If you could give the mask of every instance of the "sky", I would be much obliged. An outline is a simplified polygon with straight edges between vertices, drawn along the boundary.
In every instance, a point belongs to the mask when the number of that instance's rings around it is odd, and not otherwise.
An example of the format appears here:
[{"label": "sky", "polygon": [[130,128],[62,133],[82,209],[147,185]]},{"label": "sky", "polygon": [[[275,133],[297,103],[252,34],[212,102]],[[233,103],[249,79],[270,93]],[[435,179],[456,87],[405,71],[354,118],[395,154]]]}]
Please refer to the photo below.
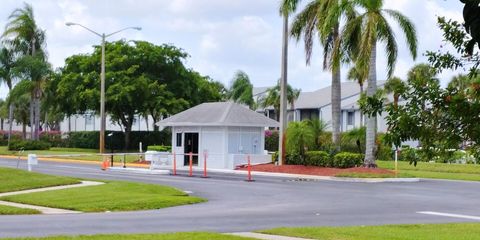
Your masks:
[{"label": "sky", "polygon": [[[125,27],[136,26],[141,27],[142,31],[128,30],[110,37],[109,41],[124,39],[131,40],[145,40],[159,45],[165,43],[172,44],[187,51],[190,56],[184,64],[189,67],[229,86],[236,71],[241,70],[247,73],[255,87],[274,86],[280,77],[282,28],[282,20],[278,12],[279,0],[32,0],[27,2],[32,4],[37,24],[46,31],[49,60],[55,68],[63,66],[66,57],[76,54],[93,52],[92,45],[100,44],[100,38],[79,27],[66,27],[65,22],[75,22],[86,26],[100,33],[110,33]],[[417,60],[412,59],[406,47],[404,38],[395,23],[391,21],[399,47],[399,55],[394,75],[403,78],[413,65],[427,61],[423,54],[428,50],[448,49],[442,41],[442,34],[436,24],[436,16],[445,16],[462,22],[462,4],[457,0],[384,0],[386,8],[398,10],[412,20],[416,27],[419,44]],[[314,54],[310,65],[306,67],[303,43],[291,39],[289,43],[289,53],[288,82],[294,87],[306,91],[313,91],[330,85],[331,79],[330,74],[322,70],[322,49],[318,45],[314,45]],[[23,7],[23,2],[18,0],[2,0],[0,11],[0,29],[4,28],[10,14],[16,8]],[[381,44],[377,62],[378,80],[386,78],[386,58]],[[447,71],[438,76],[445,85],[452,76],[462,71],[455,72]],[[5,86],[0,86],[0,98],[5,98],[8,92]],[[342,80],[346,81],[345,74],[349,66],[344,66]]]}]

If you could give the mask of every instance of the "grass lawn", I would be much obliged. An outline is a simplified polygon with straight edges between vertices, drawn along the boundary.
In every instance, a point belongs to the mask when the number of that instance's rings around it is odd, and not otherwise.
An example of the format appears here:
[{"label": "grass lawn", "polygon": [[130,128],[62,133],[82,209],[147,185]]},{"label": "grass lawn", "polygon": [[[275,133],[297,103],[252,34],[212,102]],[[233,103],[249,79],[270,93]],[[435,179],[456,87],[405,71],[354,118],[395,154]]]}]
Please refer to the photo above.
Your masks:
[{"label": "grass lawn", "polygon": [[453,239],[458,240],[480,240],[480,223],[461,223],[459,224],[433,224],[411,225],[397,225],[375,226],[345,227],[317,227],[295,228],[280,228],[262,231],[262,233],[315,239],[328,240],[415,240],[449,240]]},{"label": "grass lawn", "polygon": [[[335,177],[339,177],[356,178],[395,178],[395,175],[389,174],[381,174],[363,173],[350,173],[346,172],[344,173],[340,173],[335,175]],[[405,178],[413,177],[412,176],[407,174],[400,173],[396,176],[398,177]]]},{"label": "grass lawn", "polygon": [[4,240],[57,240],[250,240],[253,238],[247,238],[229,235],[219,234],[215,233],[197,232],[193,232],[189,233],[180,233],[158,234],[140,234],[118,235],[109,235],[73,236],[60,236],[56,237],[34,238],[10,238]]},{"label": "grass lawn", "polygon": [[0,205],[0,215],[14,215],[33,214],[40,214],[40,212],[36,210],[32,209],[27,209],[14,207],[8,206]]},{"label": "grass lawn", "polygon": [[[480,165],[464,164],[454,164],[436,163],[418,162],[417,166],[410,165],[408,162],[398,161],[398,167],[400,176],[405,175],[405,176],[425,178],[446,179],[457,180],[461,180],[480,181]],[[378,167],[388,169],[394,170],[394,161],[377,161]]]},{"label": "grass lawn", "polygon": [[80,181],[76,179],[67,177],[54,176],[37,173],[28,172],[23,170],[8,168],[0,168],[0,193],[4,192],[8,192],[39,188],[46,187],[71,184],[80,183]]},{"label": "grass lawn", "polygon": [[[8,150],[6,146],[0,146],[0,155],[17,155],[26,156],[29,154],[37,154],[40,158],[43,155],[60,155],[83,154],[94,154],[98,153],[98,149],[91,149],[69,148],[52,148],[49,150],[42,150],[26,151],[20,154],[18,151],[12,151]],[[53,157],[56,158],[78,160],[96,161],[100,161],[104,158],[101,156],[91,155],[93,156],[86,156],[64,157]],[[125,161],[129,163],[139,160],[139,155],[127,155]],[[123,156],[114,156],[114,162],[123,162]]]},{"label": "grass lawn", "polygon": [[76,188],[26,194],[9,196],[4,197],[0,199],[8,201],[28,204],[87,212],[120,211],[127,211],[157,209],[181,205],[198,203],[206,201],[204,199],[190,196],[182,191],[171,187],[149,184],[114,181],[102,185]]}]

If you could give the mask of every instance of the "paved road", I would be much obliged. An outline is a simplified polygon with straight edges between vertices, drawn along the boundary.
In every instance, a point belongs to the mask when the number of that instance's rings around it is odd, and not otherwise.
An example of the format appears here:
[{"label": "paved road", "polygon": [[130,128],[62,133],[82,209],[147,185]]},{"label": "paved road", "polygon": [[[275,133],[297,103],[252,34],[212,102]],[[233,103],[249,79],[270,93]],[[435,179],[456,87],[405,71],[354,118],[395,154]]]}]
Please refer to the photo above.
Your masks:
[{"label": "paved road", "polygon": [[[242,232],[284,226],[319,226],[368,225],[402,223],[431,223],[461,221],[475,221],[467,219],[419,214],[420,211],[428,211],[476,216],[480,216],[480,208],[478,202],[480,198],[480,183],[471,182],[424,180],[418,183],[358,183],[319,181],[306,182],[283,178],[257,177],[255,183],[243,182],[244,176],[230,176],[222,174],[214,174],[210,179],[193,178],[182,176],[143,175],[128,173],[102,172],[98,166],[75,164],[41,162],[35,171],[52,174],[96,179],[123,180],[169,185],[188,191],[192,191],[194,195],[210,199],[206,203],[149,211],[110,213],[96,213],[65,215],[9,216],[0,216],[0,237],[57,235],[62,234],[131,233],[142,233],[188,231]],[[0,159],[0,166],[16,167],[16,160]],[[20,168],[25,168],[25,162],[21,162]]]}]

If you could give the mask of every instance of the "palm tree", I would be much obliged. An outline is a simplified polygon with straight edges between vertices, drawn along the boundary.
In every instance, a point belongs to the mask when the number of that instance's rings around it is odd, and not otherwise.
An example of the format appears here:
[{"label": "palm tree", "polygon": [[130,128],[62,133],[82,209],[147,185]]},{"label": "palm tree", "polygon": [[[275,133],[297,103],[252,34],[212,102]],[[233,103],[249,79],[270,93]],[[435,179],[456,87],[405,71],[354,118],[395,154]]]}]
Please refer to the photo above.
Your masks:
[{"label": "palm tree", "polygon": [[287,129],[287,136],[286,143],[287,149],[289,153],[297,153],[303,158],[307,149],[313,145],[315,141],[315,134],[311,127],[310,128],[305,120],[300,122],[290,122]]},{"label": "palm tree", "polygon": [[[313,51],[314,39],[317,34],[323,47],[324,52],[323,61],[323,70],[331,70],[332,74],[332,86],[331,90],[332,104],[332,140],[338,151],[340,146],[341,104],[341,82],[340,61],[345,58],[344,52],[336,51],[335,45],[340,41],[339,28],[341,19],[345,16],[348,20],[355,16],[355,12],[353,8],[349,7],[348,1],[340,0],[312,0],[295,18],[292,24],[291,34],[298,42],[303,37],[306,55],[306,64],[309,65]],[[284,0],[284,4],[288,4],[298,6],[300,0]]]},{"label": "palm tree", "polygon": [[[280,104],[280,87],[280,81],[276,86],[268,89],[264,98],[260,99],[259,104],[262,108],[266,108],[268,107],[273,106],[277,122],[279,120]],[[298,98],[301,92],[301,90],[292,88],[291,86],[287,84],[287,100],[291,107],[291,109],[294,109],[294,103]]]},{"label": "palm tree", "polygon": [[[14,52],[9,48],[3,46],[0,50],[0,78],[7,86],[10,92],[12,91],[14,79],[15,79],[15,66],[16,68]],[[12,131],[13,113],[13,106],[11,103],[8,108],[8,118],[9,122],[8,137],[8,146],[10,143]],[[3,130],[3,123],[2,128]]]},{"label": "palm tree", "polygon": [[[355,58],[356,64],[360,69],[364,69],[368,73],[368,81],[367,96],[371,97],[376,93],[377,87],[376,60],[378,42],[384,42],[386,46],[388,74],[389,78],[393,74],[398,53],[397,45],[394,32],[386,18],[387,15],[400,24],[400,28],[406,37],[407,44],[411,55],[415,60],[417,53],[417,44],[416,31],[412,22],[401,13],[395,10],[383,9],[384,0],[357,0],[352,2],[353,6],[363,9],[365,12],[347,22],[342,31],[342,39],[343,49],[350,49],[355,48],[359,50]],[[367,167],[376,167],[375,160],[375,155],[376,127],[377,121],[376,116],[372,116],[367,119],[366,146],[365,160],[364,165]],[[358,29],[362,29],[360,37],[357,37]]]},{"label": "palm tree", "polygon": [[[18,8],[13,11],[8,18],[9,21],[2,36],[4,43],[7,43],[12,46],[16,53],[20,54],[20,58],[30,58],[24,60],[24,63],[33,64],[35,65],[25,65],[19,70],[24,71],[22,75],[29,75],[30,80],[35,83],[31,95],[31,99],[32,103],[30,105],[32,134],[32,139],[38,139],[40,123],[40,115],[41,81],[44,80],[45,75],[33,74],[35,73],[45,72],[39,69],[44,68],[44,67],[42,62],[46,62],[45,42],[45,31],[38,27],[35,20],[32,6],[26,3],[25,3],[23,8]],[[26,70],[30,67],[37,69]]]},{"label": "palm tree", "polygon": [[234,77],[228,94],[228,98],[234,101],[234,102],[244,104],[248,106],[252,109],[254,107],[253,92],[253,85],[252,85],[248,76],[245,72],[241,71],[237,71]]},{"label": "palm tree", "polygon": [[391,94],[392,92],[394,100],[393,105],[394,103],[394,108],[397,109],[398,107],[399,98],[403,92],[404,93],[407,89],[407,87],[405,84],[400,78],[396,77],[393,77],[386,81],[384,88],[386,92],[386,93]]},{"label": "palm tree", "polygon": [[30,94],[33,88],[32,82],[28,80],[23,80],[16,84],[14,88],[10,91],[6,101],[10,105],[14,105],[14,117],[17,122],[22,124],[22,131],[23,139],[27,138],[26,137],[26,127],[29,121],[29,114]]},{"label": "palm tree", "polygon": [[[358,83],[360,87],[360,94],[364,94],[364,86],[366,78],[366,75],[363,70],[354,65],[349,71],[347,77],[348,80],[353,81]],[[363,127],[363,114],[364,113],[360,112],[360,126]]]},{"label": "palm tree", "polygon": [[314,142],[315,148],[316,150],[320,150],[322,146],[322,136],[326,130],[328,126],[328,124],[320,119],[311,119],[306,121],[308,126],[310,127],[314,134],[315,138]]}]

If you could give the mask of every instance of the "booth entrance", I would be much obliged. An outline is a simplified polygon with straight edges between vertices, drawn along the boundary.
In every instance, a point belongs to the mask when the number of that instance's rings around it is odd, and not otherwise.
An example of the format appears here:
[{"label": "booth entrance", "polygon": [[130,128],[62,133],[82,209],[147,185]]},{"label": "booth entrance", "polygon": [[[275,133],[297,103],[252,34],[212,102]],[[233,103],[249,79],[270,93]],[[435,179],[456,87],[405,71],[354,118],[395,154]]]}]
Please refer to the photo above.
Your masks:
[{"label": "booth entrance", "polygon": [[199,133],[184,133],[184,165],[187,166],[189,165],[189,153],[193,153],[194,154],[192,158],[192,164],[198,166],[198,149]]}]

